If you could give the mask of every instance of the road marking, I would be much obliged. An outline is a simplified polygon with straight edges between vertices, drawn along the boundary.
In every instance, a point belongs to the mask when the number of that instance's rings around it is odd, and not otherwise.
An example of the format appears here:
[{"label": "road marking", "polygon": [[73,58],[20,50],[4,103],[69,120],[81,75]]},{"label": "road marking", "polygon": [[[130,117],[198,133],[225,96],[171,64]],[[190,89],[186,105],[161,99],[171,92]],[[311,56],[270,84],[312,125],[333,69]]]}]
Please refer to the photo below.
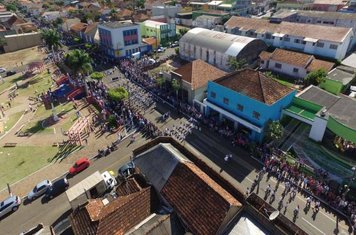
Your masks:
[{"label": "road marking", "polygon": [[306,219],[302,218],[302,220],[309,224],[311,226],[316,230],[320,232],[321,234],[326,235],[325,233],[312,224],[308,221]]}]

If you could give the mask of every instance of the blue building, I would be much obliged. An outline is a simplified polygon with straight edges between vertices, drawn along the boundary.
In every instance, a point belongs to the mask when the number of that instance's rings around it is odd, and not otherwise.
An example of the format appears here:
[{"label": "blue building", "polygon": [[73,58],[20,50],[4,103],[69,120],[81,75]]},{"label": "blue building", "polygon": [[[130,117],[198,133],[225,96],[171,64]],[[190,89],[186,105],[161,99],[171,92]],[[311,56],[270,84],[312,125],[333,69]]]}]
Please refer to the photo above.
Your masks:
[{"label": "blue building", "polygon": [[287,107],[292,101],[296,91],[289,88],[266,76],[260,72],[250,69],[245,69],[237,71],[222,77],[214,81],[208,81],[207,97],[204,101],[206,108],[206,115],[218,115],[220,121],[225,120],[229,121],[233,124],[235,128],[241,129],[248,133],[251,140],[258,142],[262,141],[268,120],[280,120],[283,108]]}]

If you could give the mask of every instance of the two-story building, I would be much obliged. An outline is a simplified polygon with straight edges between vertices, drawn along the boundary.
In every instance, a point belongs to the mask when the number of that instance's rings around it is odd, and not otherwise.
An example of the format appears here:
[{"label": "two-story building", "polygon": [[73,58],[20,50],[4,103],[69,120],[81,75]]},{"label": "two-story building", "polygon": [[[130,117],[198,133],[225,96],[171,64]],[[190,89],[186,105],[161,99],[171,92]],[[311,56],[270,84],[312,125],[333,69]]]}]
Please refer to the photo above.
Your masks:
[{"label": "two-story building", "polygon": [[260,55],[260,68],[263,69],[272,71],[279,74],[286,75],[293,78],[302,79],[310,72],[316,71],[320,69],[325,70],[323,71],[328,72],[334,67],[334,63],[322,60],[317,60],[314,56],[306,54],[277,48],[271,53],[264,50]]},{"label": "two-story building", "polygon": [[282,48],[299,51],[310,54],[333,59],[340,60],[344,58],[346,54],[351,48],[354,35],[352,28],[336,27],[330,27],[318,25],[311,25],[287,22],[274,22],[262,19],[248,18],[233,16],[225,23],[225,27],[228,33],[261,39],[269,45],[279,48]]},{"label": "two-story building", "polygon": [[197,59],[203,60],[223,70],[228,71],[230,70],[229,60],[233,58],[246,61],[248,63],[254,63],[261,52],[267,48],[266,44],[262,40],[249,37],[241,36],[200,28],[195,28],[188,31],[179,41],[179,48],[180,58],[191,61]]},{"label": "two-story building", "polygon": [[145,52],[145,46],[141,42],[141,38],[140,25],[133,23],[129,21],[117,21],[115,22],[109,22],[98,25],[98,29],[100,38],[100,45],[103,49],[108,57],[115,59],[129,57],[133,54],[139,52]]},{"label": "two-story building", "polygon": [[267,124],[271,120],[278,120],[281,118],[282,110],[291,103],[296,93],[297,92],[266,76],[261,72],[250,69],[246,69],[237,71],[222,77],[214,81],[208,81],[207,97],[204,101],[206,108],[206,115],[213,116],[218,115],[220,120],[228,120],[234,123],[234,127],[243,129],[248,133],[251,140],[258,142],[262,141]]},{"label": "two-story building", "polygon": [[156,21],[148,20],[146,20],[140,24],[141,29],[141,33],[143,37],[155,37],[157,40],[158,44],[164,44],[175,38],[176,34],[176,27],[174,23],[164,23]]}]

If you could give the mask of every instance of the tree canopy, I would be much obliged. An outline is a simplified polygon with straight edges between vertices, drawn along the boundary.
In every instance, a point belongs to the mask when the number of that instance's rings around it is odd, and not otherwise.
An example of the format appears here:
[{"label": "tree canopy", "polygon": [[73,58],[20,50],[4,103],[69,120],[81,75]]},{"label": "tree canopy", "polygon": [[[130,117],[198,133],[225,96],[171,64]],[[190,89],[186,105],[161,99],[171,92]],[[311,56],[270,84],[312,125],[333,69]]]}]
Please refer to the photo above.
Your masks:
[{"label": "tree canopy", "polygon": [[49,29],[47,30],[43,30],[41,31],[42,37],[44,40],[49,49],[57,49],[60,47],[61,47],[60,40],[61,37],[60,36],[59,32],[57,30]]},{"label": "tree canopy", "polygon": [[109,89],[108,93],[108,97],[114,101],[115,101],[119,102],[124,100],[128,98],[128,91],[123,87],[116,87],[118,88],[113,88]]},{"label": "tree canopy", "polygon": [[267,128],[268,128],[267,133],[266,131],[266,136],[267,140],[273,141],[277,141],[281,139],[283,135],[284,129],[282,125],[279,121],[270,121]]},{"label": "tree canopy", "polygon": [[313,85],[317,86],[326,79],[327,74],[325,70],[321,69],[319,69],[319,70],[311,72],[306,76],[304,80],[305,80],[305,84],[306,86]]},{"label": "tree canopy", "polygon": [[104,77],[104,73],[100,72],[94,72],[89,76],[93,79],[99,81],[103,79]]},{"label": "tree canopy", "polygon": [[234,57],[229,57],[228,62],[228,64],[231,70],[236,71],[243,68],[247,66],[247,64],[246,60],[242,59],[237,59]]},{"label": "tree canopy", "polygon": [[65,57],[65,62],[68,67],[72,69],[72,70],[75,74],[82,73],[82,74],[89,73],[92,71],[92,64],[91,66],[92,60],[89,54],[84,51],[79,49],[75,49],[68,52]]}]

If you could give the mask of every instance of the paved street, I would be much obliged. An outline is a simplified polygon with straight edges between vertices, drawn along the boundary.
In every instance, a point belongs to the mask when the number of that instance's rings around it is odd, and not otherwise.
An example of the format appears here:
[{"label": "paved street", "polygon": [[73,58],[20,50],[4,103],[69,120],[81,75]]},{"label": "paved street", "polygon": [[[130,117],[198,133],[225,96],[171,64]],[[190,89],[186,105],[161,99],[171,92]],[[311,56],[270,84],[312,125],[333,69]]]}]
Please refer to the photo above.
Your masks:
[{"label": "paved street", "polygon": [[[233,148],[230,143],[223,138],[203,127],[201,131],[195,130],[186,139],[185,145],[190,148],[194,148],[193,152],[197,152],[209,165],[221,174],[243,192],[249,187],[262,167],[260,163],[249,156],[246,151],[237,147]],[[40,223],[47,225],[51,224],[70,208],[65,193],[46,204],[42,204],[40,198],[30,204],[21,206],[17,212],[4,218],[0,223],[0,228],[1,234],[17,234],[22,231],[26,230]],[[322,208],[314,220],[312,217],[311,209],[306,215],[303,210],[305,205],[305,197],[298,192],[296,199],[289,205],[285,214],[288,218],[292,220],[294,208],[299,205],[301,209],[298,217],[296,223],[308,233],[317,235],[324,234],[335,234],[335,229],[338,225],[339,230],[338,234],[348,234],[346,225],[343,221],[337,224],[335,216],[331,213]],[[119,150],[108,156],[95,161],[90,168],[71,179],[69,179],[70,185],[74,185],[95,171],[113,170],[116,172],[118,168],[129,160],[132,150],[148,140],[138,137],[133,145],[128,146],[128,140],[123,141],[119,146]],[[168,105],[158,104],[145,112],[146,118],[155,123],[162,130],[178,124],[182,121],[186,121],[183,117],[177,116],[172,110],[172,117],[165,122],[161,123],[157,123],[157,118],[170,109]],[[267,181],[266,176],[260,182],[257,193],[263,198],[264,192],[269,183],[275,189],[276,181],[273,177]],[[284,186],[282,182],[278,188],[276,195],[276,200],[271,204],[277,209]],[[227,163],[223,159],[225,154],[233,154],[233,160]]]}]

